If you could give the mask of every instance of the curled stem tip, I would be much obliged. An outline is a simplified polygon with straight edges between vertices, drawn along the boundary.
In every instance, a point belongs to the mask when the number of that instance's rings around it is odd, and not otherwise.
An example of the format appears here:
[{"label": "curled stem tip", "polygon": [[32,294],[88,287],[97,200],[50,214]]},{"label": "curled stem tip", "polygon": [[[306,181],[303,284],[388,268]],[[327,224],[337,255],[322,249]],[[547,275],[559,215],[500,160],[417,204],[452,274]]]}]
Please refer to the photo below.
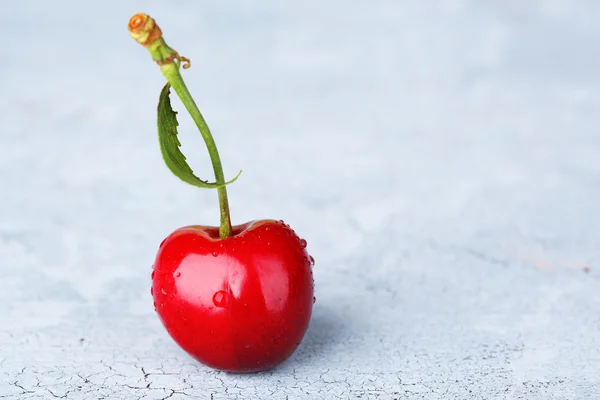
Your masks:
[{"label": "curled stem tip", "polygon": [[191,60],[185,57],[181,56],[179,56],[179,61],[183,63],[182,67],[184,68],[182,69],[187,69],[191,67]]}]

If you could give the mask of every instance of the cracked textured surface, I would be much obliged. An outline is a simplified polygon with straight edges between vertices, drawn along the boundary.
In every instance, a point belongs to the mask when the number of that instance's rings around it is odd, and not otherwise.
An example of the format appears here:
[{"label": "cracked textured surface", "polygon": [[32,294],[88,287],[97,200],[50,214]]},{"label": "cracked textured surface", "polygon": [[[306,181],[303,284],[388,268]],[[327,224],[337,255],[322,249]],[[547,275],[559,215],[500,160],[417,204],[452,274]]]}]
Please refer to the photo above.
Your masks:
[{"label": "cracked textured surface", "polygon": [[[129,399],[483,399],[592,399],[600,397],[600,217],[600,98],[599,3],[594,1],[534,1],[356,2],[256,2],[128,1],[80,2],[61,0],[46,3],[27,0],[3,5],[0,21],[4,50],[0,57],[0,149],[0,276],[0,399]],[[266,373],[242,376],[216,372],[194,362],[170,340],[154,313],[150,293],[150,267],[162,237],[181,225],[218,222],[216,193],[180,184],[163,165],[156,140],[154,111],[163,79],[146,52],[127,35],[128,17],[139,10],[155,15],[169,43],[193,62],[185,77],[216,137],[228,176],[243,168],[243,175],[229,190],[234,222],[263,218],[283,219],[305,238],[315,259],[316,304],[309,331],[295,355],[283,365]],[[180,111],[182,149],[201,177],[210,177],[210,167],[200,138],[186,114]]]}]

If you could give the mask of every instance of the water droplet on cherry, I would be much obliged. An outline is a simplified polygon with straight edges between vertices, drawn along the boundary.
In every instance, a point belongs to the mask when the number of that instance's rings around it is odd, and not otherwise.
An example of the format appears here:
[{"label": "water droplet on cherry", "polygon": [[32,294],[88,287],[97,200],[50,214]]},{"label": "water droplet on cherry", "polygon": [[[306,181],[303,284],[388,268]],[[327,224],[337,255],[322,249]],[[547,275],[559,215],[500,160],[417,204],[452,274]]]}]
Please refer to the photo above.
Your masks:
[{"label": "water droplet on cherry", "polygon": [[177,278],[181,276],[181,272],[177,271],[175,274],[176,279]]},{"label": "water droplet on cherry", "polygon": [[310,265],[313,266],[315,265],[315,261],[313,257],[311,256],[309,256]]},{"label": "water droplet on cherry", "polygon": [[300,239],[300,245],[302,249],[303,247],[303,249],[307,247],[307,241],[303,239]]},{"label": "water droplet on cherry", "polygon": [[168,238],[166,238],[162,240],[159,246],[159,249],[162,248],[167,239]]},{"label": "water droplet on cherry", "polygon": [[218,252],[217,251],[213,251],[212,254],[212,256],[217,257],[218,256]]},{"label": "water droplet on cherry", "polygon": [[270,231],[270,227],[268,226],[266,226],[265,229],[265,231],[268,231],[266,232]]},{"label": "water droplet on cherry", "polygon": [[150,291],[151,296],[153,296],[153,289],[151,286]]},{"label": "water droplet on cherry", "polygon": [[156,302],[153,302],[154,310],[156,311],[157,310],[157,306]]},{"label": "water droplet on cherry", "polygon": [[316,297],[313,296],[313,305],[316,301]]},{"label": "water droplet on cherry", "polygon": [[161,288],[161,292],[163,295],[167,295],[167,291],[163,288]]},{"label": "water droplet on cherry", "polygon": [[152,271],[151,275],[151,279],[153,280],[155,275],[155,271]]},{"label": "water droplet on cherry", "polygon": [[219,247],[222,249],[224,247],[224,243],[222,241],[220,244],[219,242]]},{"label": "water droplet on cherry", "polygon": [[229,301],[229,296],[227,292],[222,290],[218,291],[214,294],[212,299],[215,306],[220,307],[225,307],[228,305]]}]

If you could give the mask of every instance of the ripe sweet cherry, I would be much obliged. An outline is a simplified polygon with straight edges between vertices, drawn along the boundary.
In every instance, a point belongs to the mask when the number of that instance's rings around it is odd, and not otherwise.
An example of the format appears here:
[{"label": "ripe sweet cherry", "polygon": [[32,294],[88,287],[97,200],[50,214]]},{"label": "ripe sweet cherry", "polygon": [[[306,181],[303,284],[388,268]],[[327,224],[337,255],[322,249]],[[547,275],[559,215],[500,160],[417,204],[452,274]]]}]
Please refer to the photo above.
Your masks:
[{"label": "ripe sweet cherry", "polygon": [[[134,39],[148,49],[167,81],[160,95],[158,109],[158,132],[162,156],[168,168],[183,181],[198,187],[217,189],[220,208],[220,227],[193,225],[176,229],[161,243],[153,266],[151,291],[156,311],[166,330],[177,344],[195,359],[212,368],[233,372],[250,372],[270,369],[289,358],[301,342],[309,325],[314,301],[313,259],[307,252],[307,243],[282,221],[265,219],[232,226],[227,195],[226,186],[236,180],[240,174],[226,183],[218,151],[209,128],[191,96],[180,74],[180,67],[189,68],[190,62],[167,45],[158,26],[152,18],[145,14],[136,14],[129,20],[129,32]],[[210,183],[195,176],[179,149],[176,114],[171,108],[169,92],[172,86],[197,126],[206,144],[214,170],[215,182]]]}]

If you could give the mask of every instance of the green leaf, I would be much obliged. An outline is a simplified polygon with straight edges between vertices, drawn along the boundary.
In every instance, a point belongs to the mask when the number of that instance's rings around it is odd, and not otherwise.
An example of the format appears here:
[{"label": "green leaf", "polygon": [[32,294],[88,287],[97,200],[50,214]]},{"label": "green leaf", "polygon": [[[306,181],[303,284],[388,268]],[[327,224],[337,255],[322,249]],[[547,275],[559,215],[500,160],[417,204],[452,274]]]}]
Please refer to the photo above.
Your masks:
[{"label": "green leaf", "polygon": [[159,99],[157,112],[158,134],[160,147],[163,158],[167,166],[172,173],[183,181],[196,187],[213,189],[225,186],[235,181],[240,176],[241,171],[231,180],[222,184],[212,183],[201,179],[194,175],[193,171],[186,161],[186,158],[180,150],[181,144],[178,137],[177,127],[179,125],[176,117],[176,113],[172,108],[169,95],[171,85],[167,83],[162,90]]}]

